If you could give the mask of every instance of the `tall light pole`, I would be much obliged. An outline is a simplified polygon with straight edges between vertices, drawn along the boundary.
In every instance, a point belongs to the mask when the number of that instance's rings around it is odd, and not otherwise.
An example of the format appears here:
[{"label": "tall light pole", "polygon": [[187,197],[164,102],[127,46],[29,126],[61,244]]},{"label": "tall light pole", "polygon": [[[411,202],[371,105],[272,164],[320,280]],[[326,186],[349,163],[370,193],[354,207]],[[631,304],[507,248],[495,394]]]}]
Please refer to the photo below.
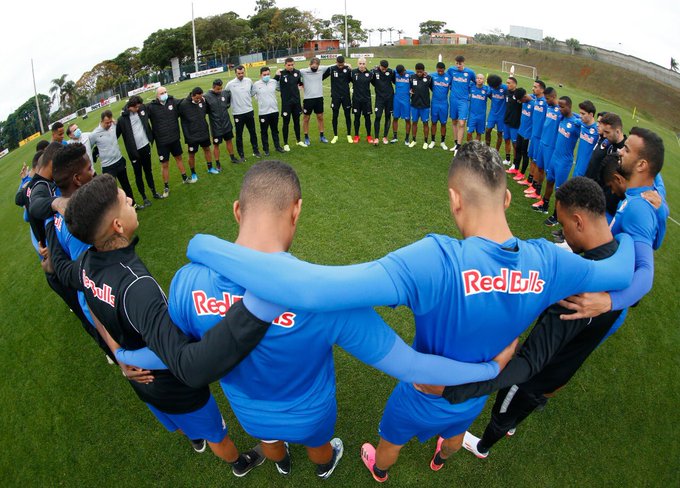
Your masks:
[{"label": "tall light pole", "polygon": [[36,85],[35,78],[33,62],[33,59],[31,58],[32,77],[33,77],[34,92],[36,107],[37,110],[41,135],[45,132],[41,113],[40,108]]},{"label": "tall light pole", "polygon": [[195,67],[195,71],[198,72],[198,60],[197,55],[196,36],[194,18],[194,14],[193,1],[191,5],[192,15],[192,27],[193,43],[194,53]]},{"label": "tall light pole", "polygon": [[345,56],[349,58],[349,51],[348,36],[348,32],[347,11],[347,2],[346,0],[344,1],[345,13]]}]

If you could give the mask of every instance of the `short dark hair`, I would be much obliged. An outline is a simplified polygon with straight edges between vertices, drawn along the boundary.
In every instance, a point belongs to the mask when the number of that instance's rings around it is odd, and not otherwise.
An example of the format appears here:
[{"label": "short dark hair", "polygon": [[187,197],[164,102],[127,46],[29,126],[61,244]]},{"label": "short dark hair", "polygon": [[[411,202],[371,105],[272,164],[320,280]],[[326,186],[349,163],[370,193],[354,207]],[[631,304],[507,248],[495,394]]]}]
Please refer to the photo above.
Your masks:
[{"label": "short dark hair", "polygon": [[470,181],[474,181],[476,186],[482,185],[481,191],[495,190],[506,187],[506,179],[505,170],[497,151],[479,141],[472,141],[461,146],[450,165],[448,176],[449,180],[455,177],[460,170],[468,173],[472,177]]},{"label": "short dark hair", "polygon": [[439,69],[445,69],[446,67],[446,66],[443,62],[439,62],[436,64],[436,68]]},{"label": "short dark hair", "polygon": [[586,100],[579,103],[578,107],[588,113],[595,115],[596,111],[596,108],[592,101],[588,100]]},{"label": "short dark hair", "polygon": [[398,74],[402,75],[405,71],[405,69],[404,65],[400,64],[396,66],[395,70]]},{"label": "short dark hair", "polygon": [[544,95],[547,95],[545,96],[556,94],[556,90],[552,87],[547,87],[544,91]]},{"label": "short dark hair", "polygon": [[611,181],[615,173],[617,173],[623,176],[619,170],[620,166],[620,159],[617,153],[613,153],[605,156],[602,161],[602,178],[605,183]]},{"label": "short dark hair", "polygon": [[129,98],[127,103],[127,107],[133,107],[138,105],[143,104],[143,99],[138,95],[134,95]]},{"label": "short dark hair", "polygon": [[56,132],[59,129],[64,127],[63,123],[58,121],[52,124],[51,129],[52,132]]},{"label": "short dark hair", "polygon": [[455,57],[455,61],[458,63],[461,63],[465,61],[465,57],[463,55],[459,55]]},{"label": "short dark hair", "polygon": [[596,117],[596,118],[600,118],[606,116],[609,112],[604,111],[599,113],[598,113]]},{"label": "short dark hair", "polygon": [[508,80],[512,80],[516,85],[518,83],[517,79],[513,76],[510,76],[509,75]]},{"label": "short dark hair", "polygon": [[86,155],[86,149],[84,145],[79,143],[74,143],[64,146],[58,150],[53,159],[53,179],[57,186],[63,191],[67,189],[74,174],[78,173],[85,165],[90,164],[90,162]]},{"label": "short dark hair", "polygon": [[301,199],[301,189],[299,179],[294,169],[286,163],[276,160],[268,160],[253,165],[244,176],[239,196],[241,212],[245,214],[253,205],[264,204],[275,210],[281,211]]},{"label": "short dark hair", "polygon": [[222,80],[218,78],[219,79],[215,79],[212,84],[213,88],[215,86],[221,86],[223,85],[223,81]]},{"label": "short dark hair", "polygon": [[35,170],[38,165],[39,162],[41,157],[42,156],[44,151],[42,150],[38,150],[34,155],[32,159],[32,169]]},{"label": "short dark hair", "polygon": [[518,88],[517,88],[514,95],[516,100],[520,101],[526,94],[526,90],[524,88],[520,87]]},{"label": "short dark hair", "polygon": [[345,61],[345,59],[343,55],[338,55],[336,58],[336,62],[340,63],[344,63]]},{"label": "short dark hair", "polygon": [[287,57],[284,61],[284,63],[294,62],[294,59],[291,57]]},{"label": "short dark hair", "polygon": [[245,70],[245,66],[241,64],[240,64],[235,67],[235,70]]},{"label": "short dark hair", "polygon": [[316,64],[320,64],[320,59],[317,57],[313,57],[310,61],[309,65]]},{"label": "short dark hair", "polygon": [[46,140],[41,140],[37,143],[36,147],[36,151],[42,151],[45,149],[46,149],[50,142]]},{"label": "short dark hair", "polygon": [[70,199],[65,212],[65,219],[68,227],[73,236],[85,243],[93,245],[98,232],[102,224],[102,220],[108,211],[118,203],[118,189],[115,178],[107,173],[95,178],[75,191]]},{"label": "short dark hair", "polygon": [[539,84],[540,87],[544,90],[546,89],[546,85],[545,82],[539,79],[537,79],[536,78],[535,83]]},{"label": "short dark hair", "polygon": [[77,124],[68,124],[70,125],[66,126],[66,135],[70,136],[71,134],[71,127]]},{"label": "short dark hair", "polygon": [[48,166],[52,162],[55,155],[57,151],[63,147],[62,143],[55,142],[51,142],[43,152],[41,159],[38,164],[38,167],[41,168]]},{"label": "short dark hair", "polygon": [[593,180],[582,176],[578,176],[569,180],[558,188],[555,193],[556,200],[562,206],[572,210],[585,210],[597,216],[604,216],[606,205],[604,193],[599,185]]},{"label": "short dark hair", "polygon": [[494,89],[498,89],[502,84],[502,78],[498,75],[494,74],[490,74],[487,79],[487,82],[490,87]]},{"label": "short dark hair", "polygon": [[567,96],[563,96],[559,98],[559,100],[563,101],[568,105],[566,106],[572,107],[572,101],[570,97]]},{"label": "short dark hair", "polygon": [[389,66],[389,62],[387,60],[383,59],[384,60],[381,60],[379,64],[380,64],[381,67],[388,68]]},{"label": "short dark hair", "polygon": [[608,125],[615,129],[622,129],[623,125],[621,117],[615,113],[611,112],[606,112],[602,117],[600,122],[604,125]]},{"label": "short dark hair", "polygon": [[204,93],[202,88],[197,86],[198,87],[194,87],[190,93],[190,96],[202,95]]},{"label": "short dark hair", "polygon": [[268,66],[264,66],[260,68],[260,74],[264,73],[266,71],[270,71],[270,68]]},{"label": "short dark hair", "polygon": [[639,156],[648,162],[650,166],[650,172],[654,177],[662,170],[665,151],[663,139],[657,134],[649,129],[638,127],[632,127],[629,135],[634,135],[640,137],[644,143],[643,147],[640,151]]},{"label": "short dark hair", "polygon": [[415,68],[417,70],[423,70],[425,69],[424,64],[419,62],[420,63],[416,63]]},{"label": "short dark hair", "polygon": [[113,118],[113,116],[112,111],[107,109],[108,110],[104,110],[101,114],[101,118],[102,122],[105,118]]}]

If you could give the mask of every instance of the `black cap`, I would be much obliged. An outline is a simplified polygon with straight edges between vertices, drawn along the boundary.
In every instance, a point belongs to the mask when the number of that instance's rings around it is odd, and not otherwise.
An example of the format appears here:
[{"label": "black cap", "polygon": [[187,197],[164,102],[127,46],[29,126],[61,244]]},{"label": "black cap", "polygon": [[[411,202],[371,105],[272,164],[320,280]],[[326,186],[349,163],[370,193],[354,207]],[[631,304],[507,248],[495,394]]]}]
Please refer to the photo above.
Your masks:
[{"label": "black cap", "polygon": [[220,79],[215,79],[213,82],[212,86],[222,86],[223,84],[222,80]]}]

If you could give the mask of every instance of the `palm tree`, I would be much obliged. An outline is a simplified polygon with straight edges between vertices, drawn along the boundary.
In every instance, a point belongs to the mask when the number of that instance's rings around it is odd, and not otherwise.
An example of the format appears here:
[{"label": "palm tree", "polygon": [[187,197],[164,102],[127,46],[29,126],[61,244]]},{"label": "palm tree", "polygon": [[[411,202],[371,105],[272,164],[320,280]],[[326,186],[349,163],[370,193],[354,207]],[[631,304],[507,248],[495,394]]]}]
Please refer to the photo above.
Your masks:
[{"label": "palm tree", "polygon": [[64,108],[69,107],[74,110],[78,108],[76,104],[78,96],[76,85],[74,81],[70,80],[65,82],[61,88],[60,92],[61,104]]},{"label": "palm tree", "polygon": [[673,71],[678,72],[679,69],[678,62],[675,58],[671,57],[670,64],[670,69]]},{"label": "palm tree", "polygon": [[62,102],[62,88],[66,82],[67,74],[63,74],[58,78],[51,80],[52,85],[49,90],[49,93],[52,94],[52,103],[59,99],[59,104],[61,108]]},{"label": "palm tree", "polygon": [[383,28],[379,28],[377,29],[380,34],[380,46],[382,46],[382,37],[383,33],[388,29]]},{"label": "palm tree", "polygon": [[225,65],[224,56],[225,52],[226,54],[227,48],[227,43],[225,40],[221,39],[217,39],[213,42],[212,46],[212,50],[220,56],[220,60],[221,64]]},{"label": "palm tree", "polygon": [[401,40],[401,37],[404,32],[404,30],[400,29],[397,31],[399,36],[399,40]]},{"label": "palm tree", "polygon": [[375,29],[371,28],[370,29],[366,29],[366,31],[368,34],[368,39],[369,47],[371,47],[371,35],[374,31],[375,33]]},{"label": "palm tree", "polygon": [[390,27],[388,28],[387,29],[388,33],[389,31],[390,37],[390,43],[392,43],[392,32],[396,30],[394,29],[396,28]]}]

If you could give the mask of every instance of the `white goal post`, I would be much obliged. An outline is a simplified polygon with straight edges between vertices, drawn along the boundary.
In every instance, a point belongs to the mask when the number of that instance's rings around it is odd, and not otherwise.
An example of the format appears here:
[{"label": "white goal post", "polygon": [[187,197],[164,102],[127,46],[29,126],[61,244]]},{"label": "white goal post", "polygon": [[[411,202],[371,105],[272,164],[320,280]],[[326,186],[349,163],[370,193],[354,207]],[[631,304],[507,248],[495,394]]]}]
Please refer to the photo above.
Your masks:
[{"label": "white goal post", "polygon": [[537,68],[533,66],[524,65],[519,63],[503,60],[501,69],[503,73],[508,73],[512,76],[522,76],[530,78],[533,80],[537,79],[538,73]]}]

